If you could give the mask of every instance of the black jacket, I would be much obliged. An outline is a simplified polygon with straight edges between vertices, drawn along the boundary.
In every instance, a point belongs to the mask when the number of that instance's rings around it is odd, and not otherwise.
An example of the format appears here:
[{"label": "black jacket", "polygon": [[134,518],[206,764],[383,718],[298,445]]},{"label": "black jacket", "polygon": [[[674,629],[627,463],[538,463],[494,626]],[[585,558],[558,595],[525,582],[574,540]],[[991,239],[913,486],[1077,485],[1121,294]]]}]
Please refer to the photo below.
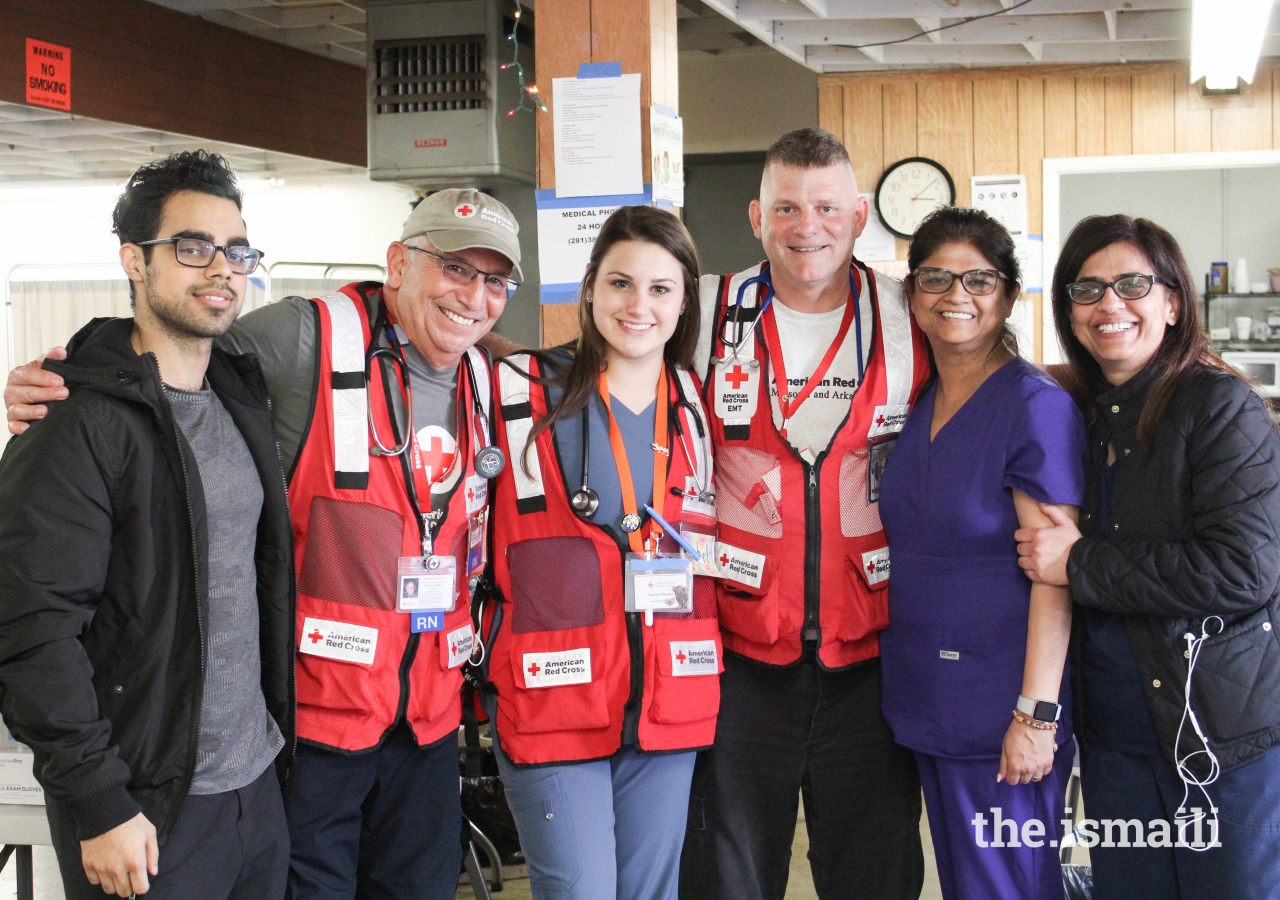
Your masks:
[{"label": "black jacket", "polygon": [[[1088,434],[1091,459],[1081,526],[1085,536],[1071,550],[1067,572],[1074,601],[1082,606],[1123,614],[1146,697],[1164,755],[1173,761],[1175,740],[1183,712],[1188,663],[1186,633],[1200,634],[1205,617],[1220,616],[1225,628],[1204,644],[1192,677],[1192,707],[1224,769],[1234,767],[1268,750],[1280,740],[1280,636],[1273,625],[1280,623],[1280,436],[1262,400],[1237,376],[1203,367],[1192,373],[1172,396],[1151,448],[1138,441],[1137,426],[1151,383],[1150,371],[1097,395],[1101,415]],[[1091,537],[1110,440],[1117,454],[1109,540]],[[1188,722],[1177,752],[1181,758],[1202,747]],[[1083,735],[1086,710],[1077,710],[1076,732]]]},{"label": "black jacket", "polygon": [[[143,811],[164,841],[175,821],[194,771],[204,672],[204,624],[208,617],[208,544],[203,491],[193,457],[171,414],[154,355],[137,356],[130,344],[132,319],[97,319],[76,334],[66,363],[47,362],[71,387],[70,399],[51,405],[48,416],[9,444],[0,465],[0,712],[17,738],[34,748],[37,777],[48,794],[72,815],[79,840],[97,836]],[[294,744],[293,571],[291,527],[265,386],[256,358],[213,351],[206,377],[242,433],[261,477],[264,497],[256,544],[262,678],[266,704],[290,747],[276,763],[280,773]]]}]

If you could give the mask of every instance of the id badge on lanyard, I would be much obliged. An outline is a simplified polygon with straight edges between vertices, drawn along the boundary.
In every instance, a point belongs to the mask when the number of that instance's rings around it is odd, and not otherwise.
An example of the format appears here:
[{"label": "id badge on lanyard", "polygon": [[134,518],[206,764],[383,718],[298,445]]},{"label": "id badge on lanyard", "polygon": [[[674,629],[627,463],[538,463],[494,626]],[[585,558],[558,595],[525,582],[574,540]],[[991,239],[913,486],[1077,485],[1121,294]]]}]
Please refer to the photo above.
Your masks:
[{"label": "id badge on lanyard", "polygon": [[693,563],[691,559],[675,557],[659,557],[647,559],[642,555],[627,552],[624,566],[625,608],[626,612],[653,613],[688,613],[693,611]]}]

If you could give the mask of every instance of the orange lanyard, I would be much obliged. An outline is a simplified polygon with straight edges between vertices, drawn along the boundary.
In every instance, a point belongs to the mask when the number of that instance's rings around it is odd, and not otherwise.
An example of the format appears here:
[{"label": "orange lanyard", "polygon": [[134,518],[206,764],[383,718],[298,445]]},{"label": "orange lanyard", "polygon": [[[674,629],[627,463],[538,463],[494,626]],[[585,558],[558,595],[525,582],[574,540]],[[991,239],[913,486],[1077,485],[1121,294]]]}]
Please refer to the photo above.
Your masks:
[{"label": "orange lanyard", "polygon": [[[800,407],[825,376],[841,347],[853,320],[860,293],[860,283],[855,291],[851,290],[837,334],[817,367],[809,378],[805,386],[792,401],[788,401],[789,387],[772,303],[762,316],[761,326],[775,373],[778,390],[778,400],[783,422],[780,431],[783,438],[787,438],[786,424],[797,412]],[[860,282],[860,278],[855,268],[852,277]]]},{"label": "orange lanyard", "polygon": [[[598,380],[598,391],[604,402],[609,421],[610,443],[619,479],[625,515],[634,516],[639,520],[639,513],[629,461],[620,429],[612,415],[611,404],[605,373],[602,372]],[[666,483],[667,463],[670,451],[666,444],[668,425],[669,388],[667,371],[664,362],[660,375],[656,397],[654,440],[652,445],[654,456],[652,497],[657,499]],[[639,527],[626,533],[632,553],[640,554],[645,552]],[[651,519],[651,538],[656,548],[662,528]]]}]

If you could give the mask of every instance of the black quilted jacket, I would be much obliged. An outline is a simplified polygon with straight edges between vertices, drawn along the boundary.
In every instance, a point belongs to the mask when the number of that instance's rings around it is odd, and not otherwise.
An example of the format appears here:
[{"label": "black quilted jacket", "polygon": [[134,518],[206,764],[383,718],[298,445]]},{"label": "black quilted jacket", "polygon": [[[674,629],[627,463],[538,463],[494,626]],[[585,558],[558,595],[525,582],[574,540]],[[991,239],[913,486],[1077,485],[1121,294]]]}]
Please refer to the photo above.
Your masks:
[{"label": "black quilted jacket", "polygon": [[[1081,526],[1084,536],[1071,550],[1067,572],[1074,601],[1081,606],[1123,614],[1163,753],[1171,760],[1183,710],[1188,660],[1186,633],[1199,634],[1207,616],[1221,617],[1223,630],[1204,644],[1192,678],[1192,706],[1224,770],[1246,762],[1280,742],[1280,538],[1280,436],[1261,398],[1239,377],[1203,367],[1188,377],[1171,399],[1152,447],[1141,445],[1136,430],[1151,381],[1149,371],[1098,395],[1101,416],[1090,429],[1088,485]],[[1099,500],[1099,474],[1105,467],[1108,441],[1114,441],[1117,455],[1109,540],[1091,537]],[[1188,723],[1177,752],[1180,758],[1201,747]],[[1082,710],[1077,710],[1076,733],[1084,734]],[[1217,620],[1210,620],[1209,631],[1217,632]]]}]

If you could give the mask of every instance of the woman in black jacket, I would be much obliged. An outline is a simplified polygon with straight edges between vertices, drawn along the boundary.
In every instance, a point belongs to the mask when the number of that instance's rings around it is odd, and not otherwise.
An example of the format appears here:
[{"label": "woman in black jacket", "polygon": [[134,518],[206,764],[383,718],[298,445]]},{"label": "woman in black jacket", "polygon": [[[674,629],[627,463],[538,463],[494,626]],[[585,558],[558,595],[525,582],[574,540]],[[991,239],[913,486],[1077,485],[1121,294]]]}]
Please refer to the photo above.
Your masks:
[{"label": "woman in black jacket", "polygon": [[1280,638],[1272,626],[1280,617],[1280,436],[1262,399],[1209,349],[1189,268],[1173,235],[1148,220],[1117,215],[1084,219],[1071,233],[1061,253],[1051,292],[1055,321],[1089,428],[1090,463],[1080,528],[1053,509],[1054,528],[1019,530],[1021,564],[1033,581],[1070,586],[1076,610],[1072,649],[1083,786],[1089,819],[1098,823],[1091,857],[1098,898],[1280,898],[1280,752],[1270,752],[1280,738]]}]

